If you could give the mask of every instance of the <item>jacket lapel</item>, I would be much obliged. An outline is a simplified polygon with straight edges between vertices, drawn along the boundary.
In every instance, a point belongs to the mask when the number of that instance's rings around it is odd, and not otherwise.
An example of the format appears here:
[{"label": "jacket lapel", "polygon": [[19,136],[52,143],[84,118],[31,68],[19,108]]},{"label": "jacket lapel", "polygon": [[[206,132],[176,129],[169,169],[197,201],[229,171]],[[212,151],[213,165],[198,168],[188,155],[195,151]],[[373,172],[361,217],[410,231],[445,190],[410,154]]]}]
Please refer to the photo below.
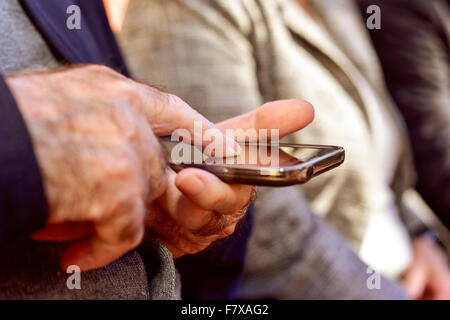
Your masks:
[{"label": "jacket lapel", "polygon": [[303,40],[333,61],[335,65],[345,72],[347,71],[350,63],[343,51],[337,46],[323,25],[316,21],[305,12],[299,8],[298,4],[291,0],[280,0],[281,6],[283,10],[283,18],[288,28],[295,34]]},{"label": "jacket lapel", "polygon": [[[313,0],[312,3],[324,25],[320,25],[300,9],[293,0],[281,0],[285,22],[292,32],[324,54],[340,68],[357,88],[362,106],[362,111],[366,117],[369,128],[371,128],[369,107],[382,98],[382,107],[394,118],[394,124],[399,130],[400,138],[404,147],[402,151],[405,171],[412,168],[412,157],[405,124],[399,112],[394,106],[385,86],[379,61],[364,34],[354,34],[361,26],[357,26],[359,18],[352,13],[354,8],[348,6],[353,4],[348,0]],[[354,27],[348,32],[339,27],[338,20],[344,18],[351,21]],[[354,53],[359,51],[354,46],[355,42],[363,47],[364,52],[370,52],[370,57],[357,58]],[[410,173],[402,173],[409,183],[414,180],[414,176]],[[366,69],[368,64],[373,69]],[[303,19],[297,19],[300,14]],[[362,59],[372,59],[367,61]]]}]

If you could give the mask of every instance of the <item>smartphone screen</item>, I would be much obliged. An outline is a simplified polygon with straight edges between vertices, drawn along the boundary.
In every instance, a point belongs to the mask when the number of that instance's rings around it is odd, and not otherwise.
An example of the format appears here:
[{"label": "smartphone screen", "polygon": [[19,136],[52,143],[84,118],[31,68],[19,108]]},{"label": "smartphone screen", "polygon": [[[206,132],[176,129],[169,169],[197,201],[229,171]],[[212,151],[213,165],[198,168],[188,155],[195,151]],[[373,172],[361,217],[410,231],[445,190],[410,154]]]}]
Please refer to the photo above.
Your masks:
[{"label": "smartphone screen", "polygon": [[314,177],[338,166],[343,163],[345,156],[345,151],[340,147],[316,145],[306,145],[267,143],[240,143],[241,149],[239,155],[234,157],[217,157],[209,156],[199,148],[186,143],[174,141],[165,138],[160,141],[164,147],[170,167],[177,172],[185,168],[192,167],[209,171],[227,183],[235,183],[279,187],[305,183]]},{"label": "smartphone screen", "polygon": [[209,156],[196,147],[182,142],[172,141],[165,139],[163,143],[167,153],[167,158],[170,163],[190,165],[194,164],[213,165],[248,166],[265,167],[286,167],[297,166],[307,162],[330,154],[330,152],[335,150],[335,147],[329,146],[297,145],[272,143],[240,143],[241,150],[239,155],[232,157],[217,157]]}]

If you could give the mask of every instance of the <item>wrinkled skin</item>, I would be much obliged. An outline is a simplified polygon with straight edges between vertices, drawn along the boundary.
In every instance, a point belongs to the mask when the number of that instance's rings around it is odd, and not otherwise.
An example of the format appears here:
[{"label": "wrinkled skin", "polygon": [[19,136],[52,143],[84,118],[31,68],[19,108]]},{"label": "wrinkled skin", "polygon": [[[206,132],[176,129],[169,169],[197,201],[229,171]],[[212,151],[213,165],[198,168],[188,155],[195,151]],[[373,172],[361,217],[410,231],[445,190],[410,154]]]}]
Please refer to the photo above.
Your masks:
[{"label": "wrinkled skin", "polygon": [[[26,121],[42,173],[49,209],[46,228],[31,236],[34,240],[70,242],[62,255],[61,264],[64,269],[70,265],[77,265],[84,271],[104,266],[136,247],[142,240],[146,228],[170,249],[175,258],[203,250],[216,240],[231,235],[255,195],[253,186],[226,184],[211,174],[197,169],[187,169],[176,174],[167,167],[157,136],[165,136],[180,128],[188,129],[194,139],[194,121],[202,121],[203,132],[216,127],[177,97],[124,77],[106,67],[91,65],[46,72],[15,75],[7,77],[7,82]],[[310,105],[301,101],[293,100],[271,103],[243,116],[218,124],[218,129],[235,128],[276,128],[282,125],[281,136],[297,131],[312,121],[313,111]],[[222,134],[225,144],[232,147],[231,152],[237,152],[239,147]],[[295,116],[296,121],[286,121],[286,114]],[[228,150],[212,150],[230,155]],[[212,141],[202,141],[205,147]]]}]

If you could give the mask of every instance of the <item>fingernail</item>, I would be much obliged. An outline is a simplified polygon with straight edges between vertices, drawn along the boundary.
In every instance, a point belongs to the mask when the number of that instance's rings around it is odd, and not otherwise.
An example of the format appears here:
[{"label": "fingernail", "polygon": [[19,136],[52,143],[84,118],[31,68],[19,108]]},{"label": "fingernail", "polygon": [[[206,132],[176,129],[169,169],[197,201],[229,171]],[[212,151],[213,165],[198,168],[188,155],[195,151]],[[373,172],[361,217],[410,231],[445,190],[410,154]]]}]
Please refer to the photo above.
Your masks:
[{"label": "fingernail", "polygon": [[223,136],[224,138],[221,145],[219,142],[216,149],[216,143],[212,143],[205,148],[203,152],[204,152],[204,154],[208,156],[217,158],[234,157],[239,155],[241,151],[241,148],[239,144],[233,139],[227,136]]},{"label": "fingernail", "polygon": [[189,175],[181,179],[181,181],[176,186],[183,190],[182,191],[193,195],[198,194],[204,190],[204,184],[202,180],[196,176],[194,175]]},{"label": "fingernail", "polygon": [[239,155],[241,151],[241,147],[240,146],[235,140],[227,136],[225,136],[226,150],[226,157],[233,157]]}]

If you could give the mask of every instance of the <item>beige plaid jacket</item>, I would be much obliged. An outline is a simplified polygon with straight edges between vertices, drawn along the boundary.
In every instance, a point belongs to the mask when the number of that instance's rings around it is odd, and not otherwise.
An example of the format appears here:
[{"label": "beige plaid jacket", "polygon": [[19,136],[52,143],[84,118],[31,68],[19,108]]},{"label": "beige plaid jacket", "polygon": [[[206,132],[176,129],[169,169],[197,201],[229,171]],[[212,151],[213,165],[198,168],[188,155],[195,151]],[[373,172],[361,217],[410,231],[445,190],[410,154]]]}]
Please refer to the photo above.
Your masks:
[{"label": "beige plaid jacket", "polygon": [[[341,145],[346,148],[347,158],[344,165],[304,185],[281,189],[262,189],[256,204],[256,226],[251,240],[242,297],[267,296],[282,298],[317,297],[377,297],[401,292],[391,287],[382,293],[367,292],[365,288],[366,270],[347,249],[345,242],[316,216],[321,217],[342,234],[356,253],[359,249],[370,218],[390,197],[394,197],[405,230],[414,231],[423,226],[406,204],[404,195],[414,181],[409,147],[402,121],[386,93],[377,59],[366,34],[365,27],[350,0],[316,0],[311,3],[317,19],[312,18],[292,0],[132,0],[120,41],[132,72],[139,79],[161,86],[184,99],[212,121],[219,121],[249,111],[270,100],[297,98],[308,100],[315,106],[316,114],[314,124],[289,138],[291,142]],[[384,157],[387,149],[382,147],[377,131],[381,121],[388,121],[388,126],[397,133],[399,147],[391,150],[395,165],[386,171]],[[353,290],[349,290],[349,285],[326,277],[330,273],[354,282]]]}]

